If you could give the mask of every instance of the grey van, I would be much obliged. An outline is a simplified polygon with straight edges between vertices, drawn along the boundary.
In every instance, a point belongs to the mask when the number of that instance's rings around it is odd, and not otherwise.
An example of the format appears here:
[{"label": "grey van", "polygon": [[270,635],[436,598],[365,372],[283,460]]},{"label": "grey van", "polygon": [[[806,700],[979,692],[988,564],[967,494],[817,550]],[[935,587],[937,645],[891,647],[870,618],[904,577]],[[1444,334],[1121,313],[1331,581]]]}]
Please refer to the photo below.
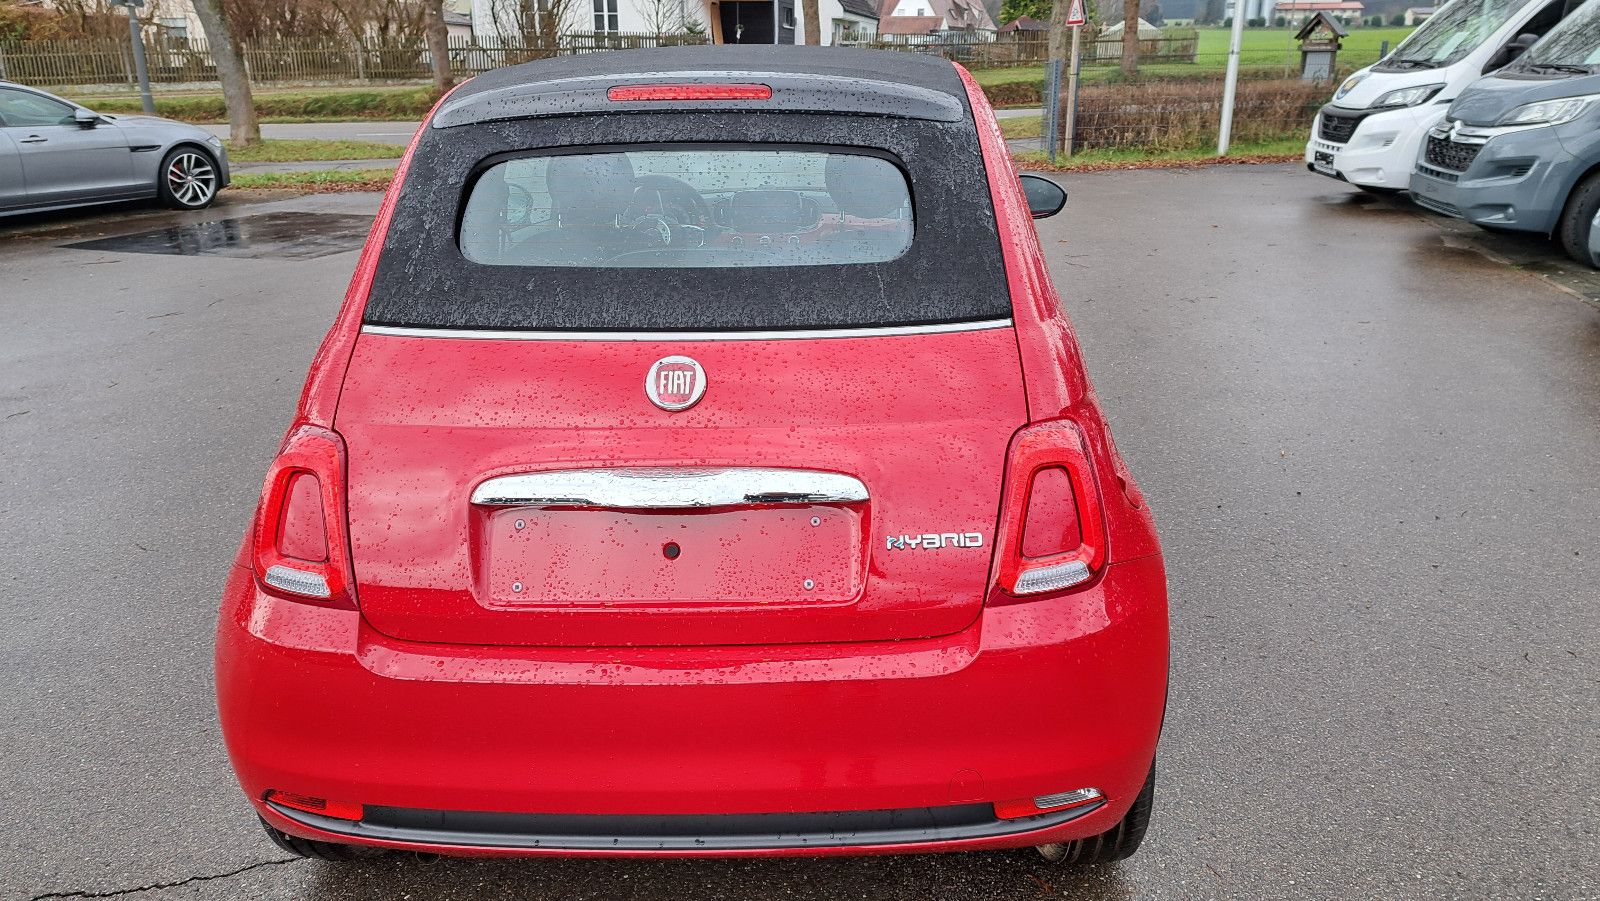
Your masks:
[{"label": "grey van", "polygon": [[1593,264],[1589,238],[1600,206],[1600,0],[1589,0],[1510,65],[1468,86],[1450,106],[1444,119],[1427,134],[1409,186],[1415,202],[1434,211],[1462,218],[1488,229],[1540,233],[1555,236],[1574,260]]}]

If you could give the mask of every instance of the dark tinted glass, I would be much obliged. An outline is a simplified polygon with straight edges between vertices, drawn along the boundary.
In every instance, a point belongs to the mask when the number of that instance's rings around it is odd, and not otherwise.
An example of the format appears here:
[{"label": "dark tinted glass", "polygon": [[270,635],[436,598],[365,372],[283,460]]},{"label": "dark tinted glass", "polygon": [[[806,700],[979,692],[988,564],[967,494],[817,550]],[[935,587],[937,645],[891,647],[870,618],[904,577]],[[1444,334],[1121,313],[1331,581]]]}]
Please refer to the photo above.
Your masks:
[{"label": "dark tinted glass", "polygon": [[910,190],[901,169],[881,157],[815,150],[698,148],[530,156],[496,163],[478,177],[464,206],[459,242],[463,255],[472,262],[494,266],[629,268],[638,267],[687,268],[852,265],[881,262],[900,256],[911,244],[914,228]]}]

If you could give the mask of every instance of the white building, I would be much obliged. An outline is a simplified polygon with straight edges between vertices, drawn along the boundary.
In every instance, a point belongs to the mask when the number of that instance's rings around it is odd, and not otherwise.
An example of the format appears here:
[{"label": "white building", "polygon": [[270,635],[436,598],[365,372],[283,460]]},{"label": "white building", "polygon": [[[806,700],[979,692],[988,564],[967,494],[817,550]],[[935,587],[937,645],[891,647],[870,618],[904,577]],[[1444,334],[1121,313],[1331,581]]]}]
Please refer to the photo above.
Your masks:
[{"label": "white building", "polygon": [[[800,29],[798,0],[567,0],[562,31],[610,34],[680,34],[689,21],[704,29],[714,43],[796,44]],[[537,0],[471,0],[473,33],[476,42],[489,47],[521,36],[521,23],[537,21]],[[868,0],[819,0],[824,21],[823,41],[828,44],[835,33],[861,30],[869,24],[875,34],[876,22]]]},{"label": "white building", "polygon": [[[874,0],[818,0],[820,19],[822,23],[821,40],[823,45],[845,42],[862,42],[876,40],[879,29],[879,19]],[[797,3],[796,9],[798,38],[803,43],[804,25],[803,9]]]}]

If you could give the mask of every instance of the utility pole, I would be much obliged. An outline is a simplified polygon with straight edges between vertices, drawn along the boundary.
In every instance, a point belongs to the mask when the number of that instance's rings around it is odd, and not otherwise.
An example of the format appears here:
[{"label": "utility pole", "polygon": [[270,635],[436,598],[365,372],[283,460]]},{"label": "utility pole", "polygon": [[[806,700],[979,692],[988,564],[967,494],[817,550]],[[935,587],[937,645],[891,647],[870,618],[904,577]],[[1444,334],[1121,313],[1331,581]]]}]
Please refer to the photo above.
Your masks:
[{"label": "utility pole", "polygon": [[143,112],[147,115],[155,115],[155,108],[150,86],[146,56],[136,10],[144,5],[144,0],[117,0],[117,3],[125,8],[129,24],[131,46],[141,97]]},{"label": "utility pole", "polygon": [[1231,34],[1220,123],[1217,156],[1226,156],[1230,141],[1239,67],[1244,19],[1244,0],[1234,0],[1234,10],[1231,23]]}]

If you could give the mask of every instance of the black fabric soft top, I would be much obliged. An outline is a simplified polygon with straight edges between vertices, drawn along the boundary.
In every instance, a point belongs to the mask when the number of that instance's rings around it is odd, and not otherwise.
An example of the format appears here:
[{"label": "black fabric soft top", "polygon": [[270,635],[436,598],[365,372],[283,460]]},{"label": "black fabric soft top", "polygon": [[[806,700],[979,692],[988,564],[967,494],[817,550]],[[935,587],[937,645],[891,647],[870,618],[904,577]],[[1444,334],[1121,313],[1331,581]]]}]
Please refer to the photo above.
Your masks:
[{"label": "black fabric soft top", "polygon": [[[1010,301],[986,169],[971,112],[957,118],[755,107],[743,102],[720,109],[680,108],[656,103],[646,109],[507,116],[424,130],[418,142],[380,257],[364,318],[368,324],[446,329],[624,331],[794,330],[969,322],[1010,316]],[[887,156],[902,169],[911,187],[916,230],[909,250],[889,261],[849,265],[620,268],[486,266],[466,259],[459,247],[460,211],[484,166],[522,154],[619,151],[709,143],[725,147],[801,147]],[[862,79],[955,99],[968,111],[961,77],[948,62],[915,54],[815,48],[714,47],[600,54],[532,63],[486,74],[462,87],[468,100],[540,78],[589,77],[610,71],[622,78],[640,72],[701,71],[710,65]]]},{"label": "black fabric soft top", "polygon": [[894,83],[940,91],[965,100],[965,87],[954,67],[940,57],[917,53],[803,46],[763,45],[706,45],[582,54],[535,61],[489,71],[461,85],[452,95],[452,101],[503,88],[558,80],[611,76],[618,77],[700,71],[757,71],[783,74],[832,76]]},{"label": "black fabric soft top", "polygon": [[[953,121],[971,117],[965,88],[953,65],[939,58],[914,53],[809,47],[716,46],[588,54],[532,62],[489,72],[464,84],[446,100],[430,121],[434,130],[504,120],[594,113],[625,114],[670,111],[815,112]],[[773,89],[768,99],[640,101],[620,102],[610,100],[606,91],[615,85],[760,83]]]}]

